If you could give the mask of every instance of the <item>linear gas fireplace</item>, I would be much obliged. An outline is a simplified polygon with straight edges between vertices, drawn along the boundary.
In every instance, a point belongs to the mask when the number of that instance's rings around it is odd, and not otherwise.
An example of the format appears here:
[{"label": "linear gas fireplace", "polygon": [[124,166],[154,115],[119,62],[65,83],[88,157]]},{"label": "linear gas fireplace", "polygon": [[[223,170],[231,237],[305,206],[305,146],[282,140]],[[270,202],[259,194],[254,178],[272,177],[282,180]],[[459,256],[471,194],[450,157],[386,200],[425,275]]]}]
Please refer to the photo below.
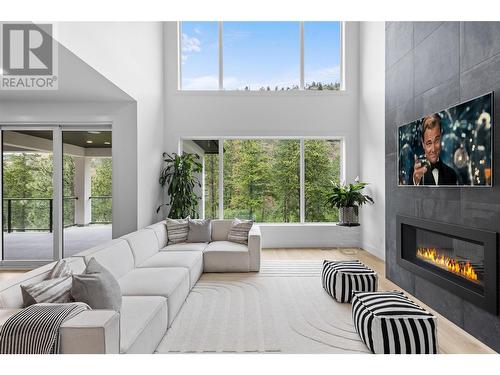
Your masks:
[{"label": "linear gas fireplace", "polygon": [[398,263],[403,267],[443,288],[448,290],[490,312],[497,314],[497,234],[493,232],[405,216],[397,216],[397,229]]}]

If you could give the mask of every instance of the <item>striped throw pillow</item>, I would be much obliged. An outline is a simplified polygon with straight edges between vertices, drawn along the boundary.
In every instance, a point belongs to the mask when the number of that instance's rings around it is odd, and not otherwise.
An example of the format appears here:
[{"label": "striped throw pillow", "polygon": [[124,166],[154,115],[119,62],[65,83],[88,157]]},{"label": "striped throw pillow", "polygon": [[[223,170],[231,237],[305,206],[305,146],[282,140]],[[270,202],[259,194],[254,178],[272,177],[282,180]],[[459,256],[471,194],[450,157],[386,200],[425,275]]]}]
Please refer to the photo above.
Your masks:
[{"label": "striped throw pillow", "polygon": [[228,241],[244,244],[248,244],[248,234],[250,230],[253,225],[253,220],[241,220],[236,218],[232,221],[228,237]]},{"label": "striped throw pillow", "polygon": [[188,237],[189,226],[188,218],[184,219],[173,219],[167,218],[166,221],[168,241],[168,245],[173,244],[179,243],[186,242]]},{"label": "striped throw pillow", "polygon": [[70,275],[65,276],[52,279],[44,280],[40,282],[23,285],[21,285],[24,307],[26,307],[36,303],[64,303],[71,302],[71,298],[72,276]]},{"label": "striped throw pillow", "polygon": [[69,266],[67,261],[65,259],[61,259],[63,260],[58,261],[50,272],[47,278],[45,279],[52,279],[70,275],[72,274],[72,272]]},{"label": "striped throw pillow", "polygon": [[72,271],[65,259],[62,259],[57,262],[49,273],[46,279],[42,281],[24,285],[21,286],[24,307],[37,303],[65,303],[71,301],[71,295],[70,293],[72,285]]}]

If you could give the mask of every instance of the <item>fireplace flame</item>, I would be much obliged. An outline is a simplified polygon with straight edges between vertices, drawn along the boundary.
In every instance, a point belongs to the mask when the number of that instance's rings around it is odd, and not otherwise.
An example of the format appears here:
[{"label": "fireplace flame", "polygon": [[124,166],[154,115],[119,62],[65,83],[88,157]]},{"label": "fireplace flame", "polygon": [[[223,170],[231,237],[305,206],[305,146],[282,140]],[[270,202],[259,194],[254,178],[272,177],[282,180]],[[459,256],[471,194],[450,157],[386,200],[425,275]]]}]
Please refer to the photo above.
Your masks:
[{"label": "fireplace flame", "polygon": [[460,262],[455,259],[439,253],[437,249],[433,248],[417,248],[417,257],[422,258],[436,265],[449,271],[462,276],[470,280],[477,281],[478,279],[477,273],[475,271],[470,262]]}]

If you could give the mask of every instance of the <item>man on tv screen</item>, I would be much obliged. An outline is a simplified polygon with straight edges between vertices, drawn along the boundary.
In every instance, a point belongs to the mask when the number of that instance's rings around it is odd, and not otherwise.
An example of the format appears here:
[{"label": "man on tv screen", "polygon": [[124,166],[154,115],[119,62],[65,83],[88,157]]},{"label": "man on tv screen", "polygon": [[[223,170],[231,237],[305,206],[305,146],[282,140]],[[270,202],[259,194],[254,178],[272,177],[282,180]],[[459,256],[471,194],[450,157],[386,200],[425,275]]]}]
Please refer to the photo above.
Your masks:
[{"label": "man on tv screen", "polygon": [[442,129],[440,116],[436,114],[424,117],[422,124],[422,144],[425,154],[425,160],[419,160],[415,154],[415,162],[410,173],[411,179],[409,184],[418,185],[457,185],[457,176],[454,170],[440,160],[441,146],[441,139]]}]

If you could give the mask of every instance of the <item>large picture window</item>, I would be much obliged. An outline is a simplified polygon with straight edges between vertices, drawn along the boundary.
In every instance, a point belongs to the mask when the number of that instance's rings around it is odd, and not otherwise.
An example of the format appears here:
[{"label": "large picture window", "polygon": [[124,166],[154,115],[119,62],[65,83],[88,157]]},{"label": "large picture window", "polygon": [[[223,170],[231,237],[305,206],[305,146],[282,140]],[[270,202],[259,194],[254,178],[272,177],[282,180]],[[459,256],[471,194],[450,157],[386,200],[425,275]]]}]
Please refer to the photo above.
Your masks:
[{"label": "large picture window", "polygon": [[[340,181],[342,173],[342,141],[338,139],[223,139],[219,140],[184,140],[183,149],[187,152],[197,152],[203,162],[203,191],[199,194],[202,201],[200,212],[206,218],[246,218],[265,223],[336,222],[338,218],[338,211],[329,207],[326,202],[331,188],[331,183]],[[192,144],[198,146],[193,149]]]},{"label": "large picture window", "polygon": [[179,22],[179,90],[230,90],[253,91],[278,91],[301,90],[335,91],[343,89],[342,64],[342,35],[343,23],[337,21],[315,22],[189,22]]},{"label": "large picture window", "polygon": [[300,197],[299,172],[299,166],[300,144],[298,140],[265,140],[254,139],[250,140],[230,140],[224,141],[224,172],[223,176],[224,190],[224,218],[232,218],[236,217],[253,219],[259,222],[296,222],[300,221],[299,204]]}]

